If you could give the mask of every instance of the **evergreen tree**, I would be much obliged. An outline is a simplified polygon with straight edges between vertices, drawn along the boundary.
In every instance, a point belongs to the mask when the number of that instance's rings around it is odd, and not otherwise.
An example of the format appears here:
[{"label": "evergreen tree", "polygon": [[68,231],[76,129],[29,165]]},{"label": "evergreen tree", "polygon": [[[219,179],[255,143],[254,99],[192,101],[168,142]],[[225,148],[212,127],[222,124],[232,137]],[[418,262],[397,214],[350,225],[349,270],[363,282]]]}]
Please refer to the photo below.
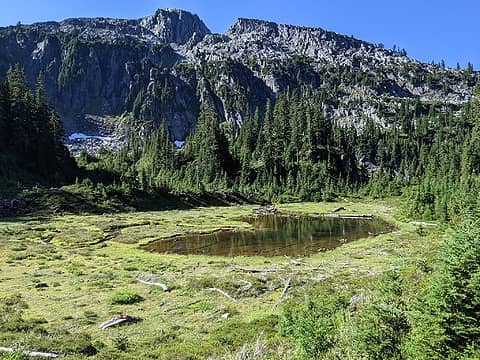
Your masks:
[{"label": "evergreen tree", "polygon": [[427,287],[419,300],[417,311],[413,317],[413,329],[410,346],[410,353],[417,359],[431,359],[460,358],[461,354],[473,346],[478,348],[480,336],[480,326],[478,320],[480,316],[480,234],[478,224],[470,222],[456,232],[454,236],[444,245],[438,265],[430,279]]},{"label": "evergreen tree", "polygon": [[25,72],[21,67],[17,66],[8,70],[5,83],[0,86],[0,138],[3,142],[0,146],[0,151],[17,161],[19,166],[32,173],[50,180],[56,180],[73,176],[74,167],[69,154],[63,143],[63,131],[58,114],[51,109],[46,102],[42,75],[40,75],[34,92],[31,91],[27,82]]},{"label": "evergreen tree", "polygon": [[187,156],[193,157],[194,171],[198,182],[204,185],[210,184],[223,177],[225,168],[230,162],[230,157],[228,151],[228,142],[221,130],[219,124],[218,116],[213,106],[204,103],[200,110],[197,128],[195,133],[189,142],[186,149]]}]

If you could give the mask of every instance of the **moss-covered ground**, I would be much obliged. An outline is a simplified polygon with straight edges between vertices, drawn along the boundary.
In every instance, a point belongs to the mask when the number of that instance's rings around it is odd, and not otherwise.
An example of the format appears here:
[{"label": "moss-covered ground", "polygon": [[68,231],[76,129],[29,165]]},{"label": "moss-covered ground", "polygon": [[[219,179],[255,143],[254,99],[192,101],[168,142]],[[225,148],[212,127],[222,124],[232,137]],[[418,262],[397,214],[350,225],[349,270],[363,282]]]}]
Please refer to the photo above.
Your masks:
[{"label": "moss-covered ground", "polygon": [[[303,258],[221,257],[166,255],[145,252],[140,248],[141,244],[178,234],[213,231],[222,228],[241,228],[250,226],[237,219],[252,214],[253,206],[213,207],[155,212],[135,212],[99,215],[69,215],[0,219],[0,293],[2,312],[0,316],[0,346],[17,346],[24,349],[47,350],[66,354],[69,359],[81,359],[92,353],[95,359],[202,359],[233,358],[240,353],[246,356],[251,348],[260,351],[265,358],[290,358],[294,348],[278,332],[278,323],[285,303],[303,300],[308,296],[328,288],[360,295],[368,292],[375,280],[385,269],[396,267],[407,273],[432,259],[444,235],[441,227],[422,232],[401,216],[399,199],[388,201],[347,201],[336,203],[301,203],[278,205],[279,210],[295,213],[329,213],[339,207],[345,207],[344,213],[372,214],[383,218],[396,226],[395,232],[359,240],[330,251]],[[99,324],[119,314],[140,317],[141,321],[133,324],[101,330]],[[160,288],[137,282],[139,278],[164,283],[172,290],[166,293]],[[291,284],[282,303],[276,306],[289,278]],[[235,301],[210,288],[217,288],[229,294]]]}]

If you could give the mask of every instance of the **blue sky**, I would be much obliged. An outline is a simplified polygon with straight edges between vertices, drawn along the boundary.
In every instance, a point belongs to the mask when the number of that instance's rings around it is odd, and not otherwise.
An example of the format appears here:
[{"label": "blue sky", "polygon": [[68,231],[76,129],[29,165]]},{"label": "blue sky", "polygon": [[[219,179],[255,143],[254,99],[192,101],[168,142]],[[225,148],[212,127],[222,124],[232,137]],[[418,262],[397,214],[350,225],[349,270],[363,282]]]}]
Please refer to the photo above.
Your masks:
[{"label": "blue sky", "polygon": [[158,8],[173,7],[188,10],[198,14],[213,32],[223,32],[239,17],[259,18],[284,23],[320,27],[376,43],[383,43],[388,47],[396,45],[407,50],[410,56],[427,62],[445,60],[448,65],[454,66],[459,62],[464,68],[468,61],[472,62],[476,69],[480,69],[480,26],[479,22],[480,0],[394,0],[261,0],[0,0],[0,26],[12,25],[20,21],[25,24],[49,20],[59,20],[70,17],[92,17],[96,16],[109,17],[135,18],[151,14]]}]

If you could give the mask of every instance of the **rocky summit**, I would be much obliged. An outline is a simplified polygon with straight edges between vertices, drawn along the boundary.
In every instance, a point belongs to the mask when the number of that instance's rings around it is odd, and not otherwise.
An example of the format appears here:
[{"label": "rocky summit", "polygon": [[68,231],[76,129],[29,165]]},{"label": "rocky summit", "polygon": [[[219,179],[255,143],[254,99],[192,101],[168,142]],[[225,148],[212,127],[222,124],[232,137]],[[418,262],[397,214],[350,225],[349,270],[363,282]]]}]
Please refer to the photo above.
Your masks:
[{"label": "rocky summit", "polygon": [[236,125],[284,91],[319,92],[323,95],[324,112],[340,122],[347,121],[361,126],[368,118],[387,126],[389,117],[398,108],[401,99],[430,103],[440,103],[458,110],[461,104],[470,99],[478,74],[472,71],[454,70],[432,64],[426,64],[408,57],[405,50],[394,50],[322,29],[283,25],[260,20],[240,19],[224,34],[213,34],[198,16],[182,10],[165,9],[145,18],[133,20],[98,18],[81,18],[62,21],[12,26],[0,29],[0,76],[4,77],[10,67],[19,64],[26,69],[29,82],[34,84],[39,74],[43,74],[47,97],[60,114],[68,135],[74,133],[96,136],[111,136],[121,139],[124,124],[133,122],[141,128],[165,122],[175,140],[183,140],[195,129],[200,103],[208,101],[215,106],[222,119]]}]

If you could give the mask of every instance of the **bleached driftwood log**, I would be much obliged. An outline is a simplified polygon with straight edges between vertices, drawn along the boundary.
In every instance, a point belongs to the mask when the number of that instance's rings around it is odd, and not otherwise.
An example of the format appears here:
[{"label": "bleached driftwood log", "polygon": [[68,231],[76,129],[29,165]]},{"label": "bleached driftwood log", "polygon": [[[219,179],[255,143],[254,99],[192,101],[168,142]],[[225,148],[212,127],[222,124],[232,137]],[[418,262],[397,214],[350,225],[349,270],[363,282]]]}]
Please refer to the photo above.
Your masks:
[{"label": "bleached driftwood log", "polygon": [[101,324],[100,324],[99,328],[103,330],[112,327],[128,323],[134,323],[139,321],[142,320],[138,317],[126,315],[120,315],[122,316],[115,317]]},{"label": "bleached driftwood log", "polygon": [[16,350],[12,348],[4,347],[0,347],[0,352],[4,352],[13,353],[16,351],[18,351],[25,355],[32,357],[53,358],[59,358],[64,356],[61,354],[50,352],[31,351],[23,350]]}]

